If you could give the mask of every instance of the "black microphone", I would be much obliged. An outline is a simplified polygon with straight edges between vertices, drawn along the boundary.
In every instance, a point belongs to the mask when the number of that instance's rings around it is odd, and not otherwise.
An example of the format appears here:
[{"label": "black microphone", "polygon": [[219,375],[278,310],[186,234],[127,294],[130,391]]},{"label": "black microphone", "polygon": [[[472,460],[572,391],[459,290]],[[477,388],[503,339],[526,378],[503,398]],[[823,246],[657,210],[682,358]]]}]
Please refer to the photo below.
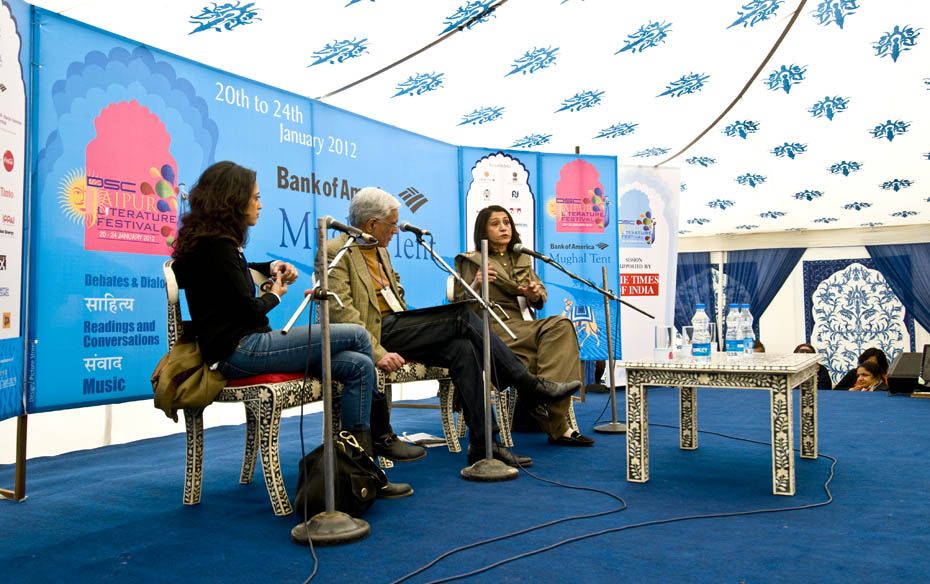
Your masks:
[{"label": "black microphone", "polygon": [[513,251],[518,254],[524,254],[529,255],[542,261],[549,264],[553,264],[553,260],[547,256],[541,253],[528,248],[525,248],[522,243],[514,244]]},{"label": "black microphone", "polygon": [[399,230],[409,232],[415,234],[418,238],[422,238],[426,235],[431,235],[429,230],[420,228],[413,225],[405,221],[398,225]]},{"label": "black microphone", "polygon": [[377,243],[377,239],[371,235],[358,228],[341,223],[336,220],[331,216],[326,216],[323,218],[327,227],[345,233],[358,239],[361,239],[368,243]]}]

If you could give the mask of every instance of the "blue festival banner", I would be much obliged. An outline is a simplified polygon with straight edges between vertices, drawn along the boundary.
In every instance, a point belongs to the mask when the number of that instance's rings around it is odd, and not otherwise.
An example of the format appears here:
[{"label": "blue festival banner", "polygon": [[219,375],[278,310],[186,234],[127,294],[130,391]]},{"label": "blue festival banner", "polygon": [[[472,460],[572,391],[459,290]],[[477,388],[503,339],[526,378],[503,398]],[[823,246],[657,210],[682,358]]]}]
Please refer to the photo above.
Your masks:
[{"label": "blue festival banner", "polygon": [[[431,245],[447,263],[468,246],[475,212],[492,201],[510,208],[528,246],[565,253],[569,240],[595,246],[599,260],[585,256],[583,276],[597,280],[596,265],[615,265],[616,226],[609,213],[616,187],[616,160],[604,157],[566,157],[459,147],[447,144],[162,52],[35,8],[35,29],[43,37],[35,43],[32,92],[36,113],[31,150],[35,152],[28,333],[29,344],[26,410],[34,412],[150,398],[149,372],[167,348],[163,264],[170,254],[187,193],[206,166],[227,159],[256,170],[263,207],[259,223],[251,230],[245,254],[251,261],[286,260],[298,265],[303,277],[270,316],[272,326],[282,327],[303,298],[295,291],[310,287],[316,248],[316,219],[325,214],[345,221],[351,196],[365,186],[378,186],[401,199],[400,219],[432,232]],[[399,233],[388,247],[412,309],[443,303],[447,276],[409,233]],[[597,304],[558,273],[540,270],[550,289],[550,311],[572,317],[582,336],[584,358],[596,358],[603,331],[596,323]],[[574,184],[589,171],[572,169],[580,162],[597,170],[590,184]],[[592,307],[592,323],[580,321],[575,307]],[[569,168],[570,182],[559,178]],[[592,189],[593,197],[577,190]]]},{"label": "blue festival banner", "polygon": [[478,148],[462,147],[461,165],[463,196],[465,201],[463,250],[475,250],[473,238],[474,223],[479,211],[490,205],[497,205],[508,209],[525,246],[534,248],[537,224],[539,182],[537,169],[539,160],[539,154],[528,152],[493,150]]},{"label": "blue festival banner", "polygon": [[[39,10],[37,14],[43,36],[37,55],[37,198],[30,336],[34,341],[27,407],[34,412],[146,398],[152,394],[148,379],[156,361],[166,349],[162,263],[169,257],[180,214],[184,211],[185,195],[206,165],[228,159],[256,170],[263,207],[259,224],[251,230],[246,254],[251,261],[286,260],[298,266],[303,276],[297,285],[309,288],[315,250],[316,217],[327,213],[344,220],[352,194],[366,185],[379,186],[402,199],[401,219],[436,232],[435,249],[449,261],[459,249],[460,230],[448,221],[450,208],[458,214],[458,148],[182,59]],[[401,273],[410,307],[440,304],[443,298],[445,277],[409,234],[399,234],[390,246],[397,270]],[[273,326],[282,326],[303,298],[292,292],[270,316]]]},{"label": "blue festival banner", "polygon": [[[31,364],[27,386],[28,411],[44,411],[151,397],[150,373],[157,359],[167,350],[163,263],[169,256],[187,191],[207,165],[226,158],[256,170],[265,208],[246,251],[251,261],[264,261],[280,253],[280,232],[274,216],[284,212],[297,216],[313,206],[310,199],[273,188],[278,167],[308,168],[313,150],[292,138],[310,132],[311,114],[309,100],[142,46],[41,10],[36,10],[37,29],[43,37],[37,42],[34,96],[37,114],[34,129],[37,157],[34,187],[30,313]],[[301,299],[285,297],[293,304]]]},{"label": "blue festival banner", "polygon": [[[525,246],[548,255],[579,276],[601,285],[601,266],[607,266],[611,279],[617,279],[617,223],[610,215],[616,208],[616,161],[615,157],[555,155],[515,151],[500,151],[476,148],[462,148],[463,198],[466,202],[463,249],[473,249],[472,233],[477,212],[489,205],[499,205],[509,210]],[[583,360],[606,359],[606,322],[602,296],[550,266],[537,262],[536,269],[548,289],[548,299],[539,316],[564,315],[575,325]],[[613,311],[615,354],[619,358],[619,308]],[[618,281],[610,286],[619,290]]]},{"label": "blue festival banner", "polygon": [[[541,156],[540,165],[541,201],[537,208],[538,236],[537,250],[547,255],[573,273],[603,287],[602,268],[607,267],[608,286],[615,294],[620,290],[618,272],[617,169],[616,157],[546,154]],[[607,325],[603,296],[551,266],[544,264],[537,266],[550,294],[541,316],[563,315],[573,321],[578,337],[582,360],[601,360],[607,358]],[[614,302],[611,307],[612,332],[614,357],[621,358],[620,327],[620,312],[618,304]]]},{"label": "blue festival banner", "polygon": [[24,324],[22,316],[24,277],[25,272],[23,246],[28,220],[26,213],[25,196],[30,160],[27,147],[29,92],[30,85],[29,66],[32,28],[30,6],[19,0],[4,0],[0,6],[0,131],[0,150],[3,166],[0,172],[0,420],[24,414]]}]

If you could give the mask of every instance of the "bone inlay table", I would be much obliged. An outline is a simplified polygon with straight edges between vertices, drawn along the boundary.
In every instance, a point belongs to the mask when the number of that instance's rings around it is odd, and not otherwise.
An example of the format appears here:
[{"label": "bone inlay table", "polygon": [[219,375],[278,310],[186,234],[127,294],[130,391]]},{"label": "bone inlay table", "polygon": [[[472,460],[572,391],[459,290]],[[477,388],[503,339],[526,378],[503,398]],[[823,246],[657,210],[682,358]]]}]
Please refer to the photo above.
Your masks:
[{"label": "bone inlay table", "polygon": [[627,371],[626,405],[627,419],[627,481],[646,483],[649,479],[649,463],[647,386],[678,387],[680,402],[680,449],[695,450],[698,446],[696,387],[701,387],[768,390],[770,394],[773,493],[777,495],[795,495],[794,450],[792,416],[792,389],[800,386],[800,457],[808,459],[817,459],[817,400],[816,377],[819,356],[808,354],[776,354],[756,353],[749,357],[734,359],[723,353],[714,353],[710,361],[699,362],[690,357],[680,357],[669,361],[649,362],[622,361],[617,363]]}]

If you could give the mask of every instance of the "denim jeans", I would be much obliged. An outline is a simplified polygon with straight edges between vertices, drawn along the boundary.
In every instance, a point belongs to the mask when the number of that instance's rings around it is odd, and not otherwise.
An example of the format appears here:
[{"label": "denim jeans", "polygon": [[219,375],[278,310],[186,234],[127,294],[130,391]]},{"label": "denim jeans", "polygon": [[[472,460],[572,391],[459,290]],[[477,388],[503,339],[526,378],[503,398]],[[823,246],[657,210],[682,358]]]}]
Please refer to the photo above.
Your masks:
[{"label": "denim jeans", "polygon": [[[233,379],[275,372],[286,373],[303,372],[309,358],[309,374],[318,378],[322,376],[322,335],[319,325],[294,327],[285,336],[279,331],[250,334],[243,338],[234,352],[219,364],[219,370],[225,377]],[[333,379],[344,384],[341,396],[341,426],[346,429],[369,426],[372,394],[375,388],[375,372],[372,357],[372,349],[367,331],[363,327],[352,324],[331,324],[331,369]]]}]

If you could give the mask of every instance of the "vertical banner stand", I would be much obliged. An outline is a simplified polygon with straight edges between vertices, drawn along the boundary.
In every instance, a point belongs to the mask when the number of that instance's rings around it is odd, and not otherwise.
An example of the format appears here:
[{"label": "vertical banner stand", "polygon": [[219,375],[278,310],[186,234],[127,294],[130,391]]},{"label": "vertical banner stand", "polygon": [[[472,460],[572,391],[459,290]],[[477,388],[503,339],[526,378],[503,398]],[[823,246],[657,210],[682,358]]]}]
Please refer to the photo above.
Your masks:
[{"label": "vertical banner stand", "polygon": [[11,500],[19,502],[26,498],[26,454],[27,432],[27,415],[24,414],[17,417],[17,433],[14,487],[12,491],[0,488],[0,499]]},{"label": "vertical banner stand", "polygon": [[294,527],[291,532],[292,539],[300,543],[309,540],[318,545],[331,545],[355,541],[368,536],[370,532],[370,524],[335,509],[334,479],[335,475],[335,459],[333,428],[331,360],[328,276],[325,252],[327,217],[318,219],[318,235],[317,239],[318,251],[316,264],[319,268],[320,276],[320,285],[317,293],[320,304],[320,314],[322,338],[322,378],[324,405],[324,428],[323,432],[324,450],[324,486],[325,510]]},{"label": "vertical banner stand", "polygon": [[[615,363],[612,336],[612,323],[610,307],[610,299],[605,292],[604,298],[608,355],[608,366],[610,389],[611,417],[611,422],[594,427],[594,430],[599,433],[626,433],[626,425],[617,421],[616,387],[615,382]],[[602,267],[603,288],[606,292],[608,289],[608,277],[606,265]]]}]

